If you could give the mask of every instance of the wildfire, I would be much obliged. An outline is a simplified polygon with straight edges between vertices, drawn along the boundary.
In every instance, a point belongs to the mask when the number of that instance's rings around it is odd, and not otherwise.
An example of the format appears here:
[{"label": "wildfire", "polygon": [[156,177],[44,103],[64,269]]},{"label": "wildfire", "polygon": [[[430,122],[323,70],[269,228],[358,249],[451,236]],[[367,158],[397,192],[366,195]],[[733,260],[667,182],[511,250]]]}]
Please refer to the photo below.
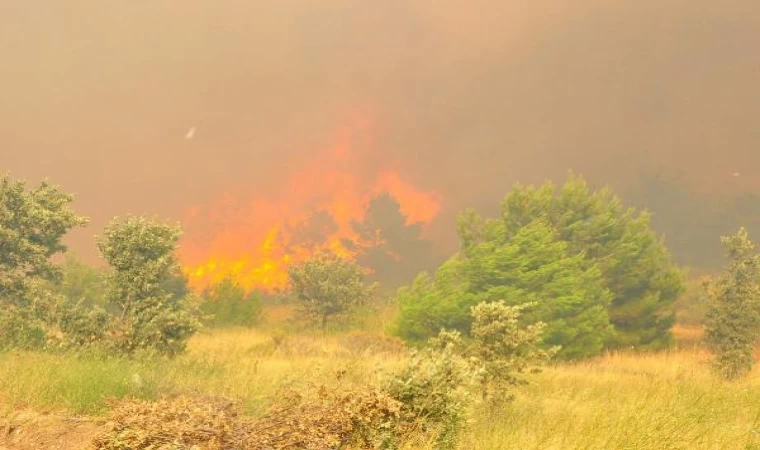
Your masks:
[{"label": "wildfire", "polygon": [[373,245],[362,241],[351,224],[362,222],[368,203],[379,195],[388,194],[395,198],[407,223],[430,223],[441,210],[441,197],[434,192],[420,191],[408,183],[394,170],[368,170],[361,154],[353,149],[357,137],[354,129],[345,129],[339,136],[335,145],[305,166],[296,170],[282,183],[279,195],[266,198],[240,199],[227,193],[215,204],[205,207],[194,207],[188,211],[185,223],[188,230],[179,255],[192,288],[199,289],[230,276],[247,288],[271,291],[287,286],[287,270],[290,265],[306,258],[321,249],[329,249],[346,258],[355,258],[355,249]]}]

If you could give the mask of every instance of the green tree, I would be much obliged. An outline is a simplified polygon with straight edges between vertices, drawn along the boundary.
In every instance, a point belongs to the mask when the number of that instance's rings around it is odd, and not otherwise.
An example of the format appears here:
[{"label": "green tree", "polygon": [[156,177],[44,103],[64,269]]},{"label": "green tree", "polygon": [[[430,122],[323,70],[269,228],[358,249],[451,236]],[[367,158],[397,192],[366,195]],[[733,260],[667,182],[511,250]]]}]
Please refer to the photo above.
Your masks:
[{"label": "green tree", "polygon": [[730,379],[737,378],[749,372],[753,364],[752,352],[760,333],[760,258],[753,243],[749,240],[747,230],[742,227],[735,235],[722,237],[721,240],[726,250],[729,264],[724,274],[714,282],[706,283],[709,300],[709,307],[705,323],[707,343],[715,356],[714,364],[723,377]]},{"label": "green tree", "polygon": [[168,279],[177,271],[177,262],[174,254],[181,229],[140,217],[129,217],[123,220],[115,220],[108,225],[103,236],[97,241],[100,252],[113,269],[107,278],[107,299],[120,310],[115,332],[116,344],[120,350],[130,354],[139,349],[148,349],[171,355],[184,351],[187,341],[198,328],[199,324],[185,299],[175,298],[165,287]]},{"label": "green tree", "polygon": [[73,197],[45,181],[37,188],[29,189],[24,181],[14,181],[5,175],[0,178],[0,299],[11,304],[15,307],[22,307],[29,301],[28,294],[30,287],[41,280],[59,280],[61,276],[61,269],[50,260],[52,256],[67,251],[61,240],[72,228],[87,225],[88,219],[77,215],[70,207]]},{"label": "green tree", "polygon": [[291,287],[296,298],[300,302],[304,312],[318,319],[324,330],[330,318],[350,314],[356,307],[365,303],[371,297],[376,285],[365,285],[363,280],[364,276],[362,269],[359,265],[328,252],[321,252],[303,262],[294,265],[289,268],[289,275]]},{"label": "green tree", "polygon": [[[683,273],[672,262],[669,254],[662,241],[649,227],[649,215],[623,206],[622,201],[607,188],[593,191],[582,177],[572,176],[559,191],[549,182],[537,188],[517,185],[503,201],[499,227],[493,225],[488,231],[500,235],[502,240],[510,240],[537,219],[545,220],[557,233],[559,240],[567,242],[569,255],[582,255],[589,267],[595,265],[600,268],[605,286],[613,293],[608,315],[615,330],[613,345],[658,348],[668,345],[672,340],[670,329],[674,321],[673,304],[684,289]],[[469,253],[474,237],[471,232],[463,234],[464,254]]]},{"label": "green tree", "polygon": [[411,288],[400,289],[398,297],[401,311],[398,328],[402,337],[411,338],[428,337],[441,328],[457,329],[467,333],[471,325],[470,308],[482,302],[504,301],[509,307],[534,301],[537,305],[524,318],[529,321],[547,323],[543,339],[546,346],[562,346],[559,356],[563,358],[578,358],[599,354],[612,333],[607,310],[611,295],[604,285],[598,268],[585,262],[582,255],[568,255],[568,244],[560,240],[546,223],[539,220],[524,227],[509,240],[495,235],[488,239],[474,238],[490,234],[484,229],[494,227],[494,223],[479,222],[480,230],[475,227],[467,227],[473,238],[463,257],[454,257],[441,268],[434,281],[422,275]]},{"label": "green tree", "polygon": [[393,331],[398,336],[406,340],[416,342],[422,342],[435,336],[441,329],[454,330],[465,332],[470,328],[471,318],[469,314],[469,308],[477,303],[473,295],[468,292],[468,286],[462,270],[463,260],[456,256],[447,261],[431,276],[426,272],[421,272],[409,286],[400,287],[395,297],[399,307],[399,313]]},{"label": "green tree", "polygon": [[70,207],[73,197],[45,181],[35,188],[29,189],[25,182],[12,180],[7,174],[0,177],[0,346],[21,346],[36,347],[46,344],[50,330],[47,321],[45,302],[50,298],[48,284],[60,281],[62,271],[50,260],[54,255],[65,252],[66,248],[62,243],[62,238],[72,228],[87,225],[87,219],[76,214]]},{"label": "green tree", "polygon": [[250,327],[257,324],[260,320],[262,309],[262,301],[255,291],[247,293],[244,287],[231,278],[227,278],[206,288],[202,294],[203,300],[201,308],[204,313],[212,316],[209,322],[214,326],[218,327],[227,326],[237,326]]}]

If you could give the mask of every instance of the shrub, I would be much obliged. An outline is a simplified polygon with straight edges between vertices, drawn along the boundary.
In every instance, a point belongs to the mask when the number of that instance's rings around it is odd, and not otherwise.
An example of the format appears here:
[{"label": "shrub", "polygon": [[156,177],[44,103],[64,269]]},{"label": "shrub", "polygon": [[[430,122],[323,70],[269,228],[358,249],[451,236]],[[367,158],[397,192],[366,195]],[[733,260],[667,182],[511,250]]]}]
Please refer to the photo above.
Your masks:
[{"label": "shrub", "polygon": [[388,379],[385,388],[391,397],[401,403],[400,420],[401,434],[408,436],[418,433],[433,434],[438,449],[453,449],[464,426],[468,407],[471,400],[466,388],[471,374],[466,361],[458,355],[457,349],[461,344],[461,335],[457,332],[441,332],[437,338],[431,339],[428,346],[422,349],[413,349],[404,368]]},{"label": "shrub", "polygon": [[724,274],[714,282],[705,284],[710,300],[705,326],[707,343],[715,356],[714,365],[721,375],[728,379],[738,378],[751,370],[754,361],[752,354],[753,348],[760,334],[760,256],[756,252],[754,244],[749,240],[746,229],[742,228],[736,235],[722,237],[721,241],[726,249],[730,262]]},{"label": "shrub", "polygon": [[523,311],[535,306],[535,304],[525,304],[517,306],[508,306],[501,301],[491,303],[482,303],[472,308],[473,322],[471,334],[473,338],[470,354],[474,359],[481,381],[481,395],[484,400],[489,398],[500,401],[511,399],[509,393],[510,387],[526,383],[521,375],[526,372],[537,372],[540,364],[556,353],[557,349],[547,351],[540,348],[541,337],[546,325],[540,322],[522,328],[519,321]]}]

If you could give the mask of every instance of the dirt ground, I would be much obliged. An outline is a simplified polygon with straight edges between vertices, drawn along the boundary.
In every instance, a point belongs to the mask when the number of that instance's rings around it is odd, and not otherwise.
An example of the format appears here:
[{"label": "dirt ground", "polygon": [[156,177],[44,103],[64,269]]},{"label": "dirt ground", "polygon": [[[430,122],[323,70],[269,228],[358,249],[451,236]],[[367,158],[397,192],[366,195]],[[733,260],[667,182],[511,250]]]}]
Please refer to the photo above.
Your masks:
[{"label": "dirt ground", "polygon": [[51,414],[43,414],[25,410],[9,413],[2,420],[2,434],[0,438],[0,450],[85,450],[90,448],[90,442],[100,429],[100,425],[96,421],[89,419],[67,417]]}]

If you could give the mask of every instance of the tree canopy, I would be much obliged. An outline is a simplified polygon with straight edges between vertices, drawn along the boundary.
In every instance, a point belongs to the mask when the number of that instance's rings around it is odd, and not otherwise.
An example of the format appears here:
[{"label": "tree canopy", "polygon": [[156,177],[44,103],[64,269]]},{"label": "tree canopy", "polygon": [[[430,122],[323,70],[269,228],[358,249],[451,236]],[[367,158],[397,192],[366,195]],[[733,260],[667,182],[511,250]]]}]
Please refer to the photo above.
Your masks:
[{"label": "tree canopy", "polygon": [[43,181],[37,188],[29,188],[25,182],[13,180],[4,174],[0,179],[0,346],[17,346],[36,347],[44,345],[50,336],[49,309],[59,300],[50,293],[50,284],[61,280],[61,269],[50,259],[55,255],[65,252],[66,248],[62,243],[62,238],[72,228],[86,225],[88,220],[76,214],[70,206],[73,197],[60,191],[56,186]]},{"label": "tree canopy", "polygon": [[339,256],[329,252],[319,252],[310,258],[289,268],[290,283],[294,294],[306,313],[316,317],[324,329],[330,318],[345,315],[351,312],[353,308],[366,302],[374,291],[375,285],[365,285],[363,280],[364,276],[361,266],[352,261],[344,259]]},{"label": "tree canopy", "polygon": [[[546,223],[537,221],[525,227],[509,241],[489,240],[472,245],[464,256],[455,256],[432,283],[423,275],[411,290],[402,290],[399,295],[402,311],[402,321],[399,328],[403,337],[425,337],[440,328],[453,328],[466,331],[472,322],[468,310],[479,303],[501,301],[510,306],[517,306],[524,303],[535,303],[535,307],[524,314],[526,320],[545,322],[547,326],[542,340],[546,346],[563,346],[558,357],[571,358],[599,354],[610,335],[611,331],[607,309],[611,295],[602,282],[600,271],[594,266],[586,266],[581,255],[569,256],[566,243],[557,239]],[[415,323],[408,331],[406,324]]]},{"label": "tree canopy", "polygon": [[121,350],[130,353],[140,349],[147,349],[169,354],[175,354],[184,350],[187,340],[196,330],[199,325],[182,300],[174,297],[167,289],[168,281],[177,270],[175,251],[182,229],[141,217],[128,217],[122,220],[116,219],[109,224],[103,236],[98,239],[97,243],[103,257],[113,269],[107,279],[107,297],[111,303],[118,306],[120,318],[116,326],[117,342]]},{"label": "tree canopy", "polygon": [[58,280],[61,275],[60,268],[52,262],[51,257],[67,250],[61,239],[73,228],[88,224],[88,219],[76,214],[70,206],[73,199],[71,195],[63,193],[56,187],[45,181],[35,188],[29,189],[25,182],[12,180],[5,174],[0,179],[0,300],[20,304],[28,302],[27,295],[32,284],[41,280]]},{"label": "tree canopy", "polygon": [[411,286],[400,289],[398,295],[401,311],[397,332],[404,337],[414,339],[433,335],[442,327],[453,327],[467,332],[467,308],[483,301],[503,301],[511,305],[534,301],[537,305],[527,318],[547,323],[544,338],[545,344],[562,346],[559,357],[580,357],[596,354],[605,346],[630,346],[658,348],[669,344],[673,316],[672,305],[683,289],[683,273],[673,264],[661,239],[650,229],[648,215],[623,206],[621,200],[608,189],[592,190],[581,177],[572,176],[559,190],[551,182],[538,187],[517,185],[503,200],[500,217],[493,219],[483,218],[472,210],[465,211],[457,220],[462,251],[441,267],[434,278],[421,274]]}]

